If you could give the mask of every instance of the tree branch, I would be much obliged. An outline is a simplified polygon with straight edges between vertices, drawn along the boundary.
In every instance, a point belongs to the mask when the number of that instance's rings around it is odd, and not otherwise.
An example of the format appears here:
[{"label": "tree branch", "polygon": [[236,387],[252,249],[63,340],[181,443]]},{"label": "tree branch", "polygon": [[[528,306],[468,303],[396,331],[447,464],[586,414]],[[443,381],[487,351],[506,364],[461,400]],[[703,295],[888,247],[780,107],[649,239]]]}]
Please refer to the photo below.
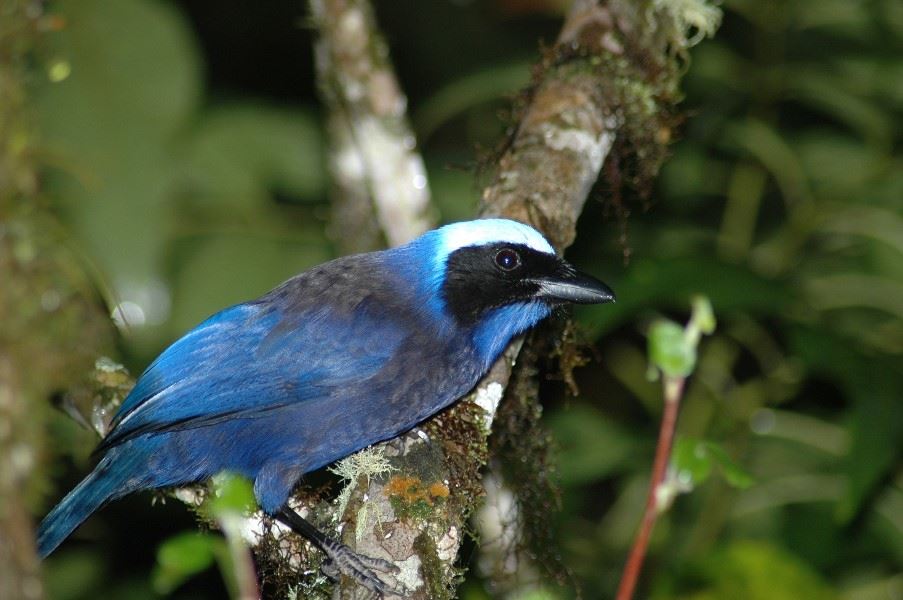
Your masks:
[{"label": "tree branch", "polygon": [[371,6],[367,0],[310,0],[310,6],[319,34],[315,47],[317,72],[321,96],[329,111],[330,147],[330,166],[336,188],[334,196],[334,237],[348,251],[374,250],[380,245],[372,217],[374,212],[390,246],[396,246],[416,237],[433,226],[435,218],[430,208],[426,173],[422,158],[416,150],[416,141],[406,117],[407,100],[400,88],[388,57],[388,52],[376,26]]},{"label": "tree branch", "polygon": [[631,600],[637,583],[653,528],[660,512],[660,490],[664,481],[673,443],[680,403],[683,393],[685,379],[677,378],[663,377],[663,382],[665,401],[650,483],[650,487],[640,527],[630,551],[615,600]]}]

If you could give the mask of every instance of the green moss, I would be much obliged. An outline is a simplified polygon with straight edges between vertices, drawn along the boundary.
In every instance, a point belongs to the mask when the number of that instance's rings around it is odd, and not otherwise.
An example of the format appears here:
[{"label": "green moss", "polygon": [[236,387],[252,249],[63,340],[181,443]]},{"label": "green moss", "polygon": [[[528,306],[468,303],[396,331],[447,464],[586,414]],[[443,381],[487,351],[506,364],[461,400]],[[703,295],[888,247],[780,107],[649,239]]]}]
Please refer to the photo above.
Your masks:
[{"label": "green moss", "polygon": [[423,579],[429,587],[426,591],[425,597],[437,600],[449,600],[455,597],[454,591],[457,584],[456,578],[447,585],[442,582],[446,581],[444,565],[437,557],[438,551],[430,536],[422,532],[414,541],[413,547],[421,561],[421,572]]},{"label": "green moss", "polygon": [[[532,82],[516,100],[510,119],[510,135],[514,136],[538,89],[550,82],[568,82],[592,96],[615,123],[615,143],[605,163],[600,191],[625,228],[628,201],[633,198],[645,202],[651,191],[652,183],[668,153],[669,144],[676,137],[674,131],[682,120],[676,106],[682,99],[678,84],[688,65],[687,49],[705,36],[713,33],[720,21],[720,10],[707,0],[660,0],[632,1],[614,0],[599,9],[599,19],[590,18],[575,31],[571,42],[544,50],[542,63],[534,70]],[[496,163],[515,141],[510,136],[493,152],[481,157],[482,171]],[[562,114],[560,118],[566,122],[568,115]],[[627,24],[623,31],[620,24]]]},{"label": "green moss", "polygon": [[[528,554],[546,578],[563,586],[572,579],[571,573],[561,561],[551,516],[560,509],[560,493],[555,482],[555,467],[550,457],[551,437],[541,424],[542,407],[539,401],[538,377],[540,357],[552,354],[553,350],[547,340],[554,338],[547,326],[530,336],[522,351],[495,421],[495,433],[492,439],[492,456],[498,461],[506,486],[516,495],[518,507],[518,522],[511,524],[520,534],[509,551]],[[496,573],[490,576],[504,581],[506,574]]]},{"label": "green moss", "polygon": [[445,456],[444,464],[447,469],[446,475],[438,480],[448,482],[448,488],[454,491],[448,500],[452,507],[449,511],[461,513],[465,516],[473,507],[475,498],[481,498],[484,494],[479,466],[485,465],[488,458],[488,445],[483,430],[484,410],[473,402],[469,397],[456,404],[425,424],[424,429],[431,438],[433,444],[440,444]]}]

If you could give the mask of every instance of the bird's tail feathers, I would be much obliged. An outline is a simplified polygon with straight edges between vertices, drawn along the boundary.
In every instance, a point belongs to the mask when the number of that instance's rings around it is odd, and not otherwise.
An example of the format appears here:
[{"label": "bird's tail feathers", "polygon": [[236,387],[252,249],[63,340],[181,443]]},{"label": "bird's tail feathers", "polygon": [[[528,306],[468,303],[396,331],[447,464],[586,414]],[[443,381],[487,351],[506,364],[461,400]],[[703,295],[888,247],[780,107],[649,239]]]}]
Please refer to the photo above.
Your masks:
[{"label": "bird's tail feathers", "polygon": [[131,469],[123,468],[115,459],[118,453],[114,451],[106,455],[92,472],[70,492],[43,520],[38,528],[37,539],[38,553],[42,559],[52,552],[85,520],[93,513],[111,500],[122,496],[132,491],[135,486],[126,485]]}]

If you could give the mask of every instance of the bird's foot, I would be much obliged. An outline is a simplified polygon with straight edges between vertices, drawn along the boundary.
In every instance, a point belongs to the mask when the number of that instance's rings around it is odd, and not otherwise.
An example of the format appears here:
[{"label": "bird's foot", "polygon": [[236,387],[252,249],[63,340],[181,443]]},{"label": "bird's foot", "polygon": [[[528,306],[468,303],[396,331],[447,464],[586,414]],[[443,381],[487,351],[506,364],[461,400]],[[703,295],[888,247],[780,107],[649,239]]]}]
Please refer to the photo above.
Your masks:
[{"label": "bird's foot", "polygon": [[389,597],[406,597],[406,590],[397,588],[391,586],[375,573],[375,571],[391,574],[398,574],[399,568],[388,560],[366,556],[355,552],[347,546],[332,539],[323,545],[323,550],[327,557],[327,561],[322,568],[323,572],[329,577],[338,581],[342,575],[350,577],[360,585],[380,598]]},{"label": "bird's foot", "polygon": [[327,536],[287,506],[275,514],[276,518],[311,541],[326,554],[327,560],[322,569],[325,574],[334,580],[338,580],[342,574],[351,578],[378,598],[408,596],[407,589],[393,587],[376,574],[377,571],[396,575],[399,571],[397,566],[386,560],[365,556],[357,553],[344,544]]}]

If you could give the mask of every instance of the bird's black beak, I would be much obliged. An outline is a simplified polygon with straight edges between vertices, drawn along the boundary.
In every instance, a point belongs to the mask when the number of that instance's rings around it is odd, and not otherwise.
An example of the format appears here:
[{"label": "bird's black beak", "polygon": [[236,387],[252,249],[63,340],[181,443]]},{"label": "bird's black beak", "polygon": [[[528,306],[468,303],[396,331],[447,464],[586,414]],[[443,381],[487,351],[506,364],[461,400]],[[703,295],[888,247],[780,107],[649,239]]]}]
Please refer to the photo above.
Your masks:
[{"label": "bird's black beak", "polygon": [[540,286],[535,297],[554,302],[566,302],[580,304],[594,304],[615,302],[615,294],[606,284],[591,276],[574,270],[569,264],[563,262],[563,269],[554,275],[536,277],[530,281]]}]

